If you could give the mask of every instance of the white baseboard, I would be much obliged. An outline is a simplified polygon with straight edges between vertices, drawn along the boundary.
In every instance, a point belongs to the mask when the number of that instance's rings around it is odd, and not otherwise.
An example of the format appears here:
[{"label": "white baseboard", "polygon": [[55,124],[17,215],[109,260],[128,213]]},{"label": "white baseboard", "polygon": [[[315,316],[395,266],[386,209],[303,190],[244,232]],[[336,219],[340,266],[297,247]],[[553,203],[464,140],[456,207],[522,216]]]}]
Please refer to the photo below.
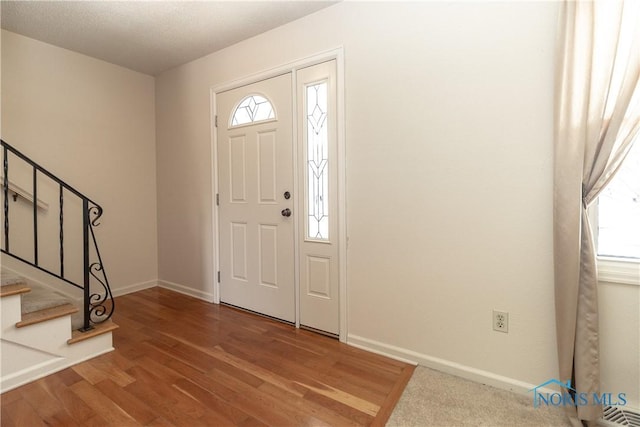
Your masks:
[{"label": "white baseboard", "polygon": [[212,303],[214,302],[214,297],[213,293],[205,292],[191,288],[175,283],[163,280],[157,280],[157,286],[167,289],[190,296],[199,299]]},{"label": "white baseboard", "polygon": [[[538,385],[525,382],[468,366],[447,360],[431,356],[388,344],[351,334],[347,336],[347,343],[353,346],[414,365],[421,365],[442,372],[483,384],[524,395],[532,396],[530,390]],[[542,388],[537,391],[547,393],[554,393],[556,390]]]},{"label": "white baseboard", "polygon": [[114,297],[118,297],[154,287],[159,287],[167,289],[193,297],[199,299],[209,302],[214,302],[213,294],[197,290],[172,282],[164,280],[149,280],[151,281],[142,282],[119,288],[112,291]]},{"label": "white baseboard", "polygon": [[408,356],[409,350],[405,350],[397,347],[351,334],[347,334],[347,344],[371,352],[413,365],[417,365],[420,363],[414,358]]},{"label": "white baseboard", "polygon": [[158,286],[158,280],[151,280],[149,281],[134,284],[116,289],[112,290],[113,297],[117,297]]},{"label": "white baseboard", "polygon": [[[64,295],[68,298],[77,302],[82,303],[83,296],[74,295],[69,291],[77,289],[63,282],[59,279],[49,275],[36,269],[24,264],[25,270],[23,271],[3,265],[3,268],[13,274],[22,277],[28,281],[50,288]],[[116,289],[112,289],[113,296],[117,297],[153,287],[158,286],[158,280],[151,280],[149,281],[137,283]]]}]

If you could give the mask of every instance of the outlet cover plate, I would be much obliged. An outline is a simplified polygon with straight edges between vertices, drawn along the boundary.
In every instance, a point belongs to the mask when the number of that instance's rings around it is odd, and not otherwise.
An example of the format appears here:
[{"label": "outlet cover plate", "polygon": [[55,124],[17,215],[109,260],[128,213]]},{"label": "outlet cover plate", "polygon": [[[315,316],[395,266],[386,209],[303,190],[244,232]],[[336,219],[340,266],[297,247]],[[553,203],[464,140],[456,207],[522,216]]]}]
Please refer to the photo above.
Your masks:
[{"label": "outlet cover plate", "polygon": [[507,312],[497,310],[493,310],[493,330],[499,332],[508,333],[509,325],[509,313]]}]

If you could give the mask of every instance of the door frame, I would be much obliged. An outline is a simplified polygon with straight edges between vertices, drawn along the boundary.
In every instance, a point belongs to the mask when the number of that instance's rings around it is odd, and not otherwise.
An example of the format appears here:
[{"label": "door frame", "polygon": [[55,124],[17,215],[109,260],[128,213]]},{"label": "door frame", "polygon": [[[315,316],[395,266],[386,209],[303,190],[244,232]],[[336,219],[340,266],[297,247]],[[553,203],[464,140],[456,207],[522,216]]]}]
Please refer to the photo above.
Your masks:
[{"label": "door frame", "polygon": [[[297,70],[332,60],[336,60],[336,77],[337,157],[336,162],[338,174],[337,179],[338,236],[339,306],[339,341],[347,342],[347,267],[346,188],[346,153],[344,69],[344,50],[342,46],[270,69],[210,87],[211,170],[212,198],[212,221],[214,254],[212,262],[214,272],[213,303],[220,304],[220,284],[218,280],[218,271],[220,271],[219,210],[215,196],[219,191],[218,165],[217,151],[218,147],[216,122],[217,112],[216,102],[218,93],[244,86],[284,74],[291,73],[293,110],[293,139],[294,195],[300,197],[299,179],[301,171],[298,160],[299,148],[298,133],[297,84],[296,74]],[[299,214],[299,209],[294,209],[294,251],[295,327],[300,328],[300,249],[299,238],[303,219]]]}]

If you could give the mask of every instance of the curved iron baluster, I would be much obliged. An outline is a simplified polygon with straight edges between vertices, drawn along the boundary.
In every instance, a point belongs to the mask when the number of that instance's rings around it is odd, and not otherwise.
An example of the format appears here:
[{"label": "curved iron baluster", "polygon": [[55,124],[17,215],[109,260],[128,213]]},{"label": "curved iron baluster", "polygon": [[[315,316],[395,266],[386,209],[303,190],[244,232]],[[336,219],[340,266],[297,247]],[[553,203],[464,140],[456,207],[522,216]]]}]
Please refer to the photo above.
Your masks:
[{"label": "curved iron baluster", "polygon": [[[114,308],[113,299],[110,288],[96,273],[101,272],[104,277],[105,274],[102,265],[98,262],[93,262],[90,267],[90,275],[102,286],[104,293],[92,293],[89,300],[90,308],[90,319],[91,323],[96,324],[101,323],[109,319],[113,313]],[[109,307],[105,303],[109,302]]]},{"label": "curved iron baluster", "polygon": [[[89,215],[89,219],[92,226],[97,226],[101,225],[97,222],[103,214],[103,210],[101,206],[97,205],[92,205],[94,206],[90,206],[88,211]],[[92,220],[90,215],[94,215],[95,216]],[[95,238],[94,241],[95,243]]]},{"label": "curved iron baluster", "polygon": [[95,204],[88,208],[89,222],[89,230],[94,247],[97,261],[90,264],[89,270],[90,274],[102,287],[101,291],[91,293],[89,300],[89,317],[92,324],[97,324],[107,321],[112,315],[115,308],[115,304],[103,264],[94,231],[94,226],[99,226],[98,220],[102,216],[103,210],[99,205]]}]

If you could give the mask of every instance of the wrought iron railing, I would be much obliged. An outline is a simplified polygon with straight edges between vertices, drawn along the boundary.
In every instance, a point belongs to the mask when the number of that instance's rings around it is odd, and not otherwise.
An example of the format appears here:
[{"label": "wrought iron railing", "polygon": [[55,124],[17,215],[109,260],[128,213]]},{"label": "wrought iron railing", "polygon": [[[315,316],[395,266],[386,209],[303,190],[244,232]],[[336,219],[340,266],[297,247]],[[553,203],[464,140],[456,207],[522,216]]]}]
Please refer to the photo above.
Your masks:
[{"label": "wrought iron railing", "polygon": [[[113,314],[115,307],[113,297],[103,264],[94,231],[103,212],[102,207],[69,185],[4,141],[0,139],[3,155],[3,175],[4,221],[3,229],[4,233],[1,252],[31,266],[83,291],[83,325],[81,331],[93,330],[93,326],[109,319]],[[32,180],[32,193],[30,197],[33,207],[33,261],[11,251],[10,214],[10,170],[9,153],[13,153],[12,159],[18,159],[25,163],[31,168]],[[59,191],[59,218],[57,222],[59,227],[59,272],[52,271],[39,261],[40,246],[38,228],[38,176],[43,176],[54,182]],[[82,260],[83,278],[82,283],[76,283],[65,270],[65,251],[65,229],[64,224],[65,218],[64,211],[65,197],[77,197],[82,202]],[[13,196],[15,201],[18,194],[14,192]],[[92,285],[97,290],[92,292]]]}]

